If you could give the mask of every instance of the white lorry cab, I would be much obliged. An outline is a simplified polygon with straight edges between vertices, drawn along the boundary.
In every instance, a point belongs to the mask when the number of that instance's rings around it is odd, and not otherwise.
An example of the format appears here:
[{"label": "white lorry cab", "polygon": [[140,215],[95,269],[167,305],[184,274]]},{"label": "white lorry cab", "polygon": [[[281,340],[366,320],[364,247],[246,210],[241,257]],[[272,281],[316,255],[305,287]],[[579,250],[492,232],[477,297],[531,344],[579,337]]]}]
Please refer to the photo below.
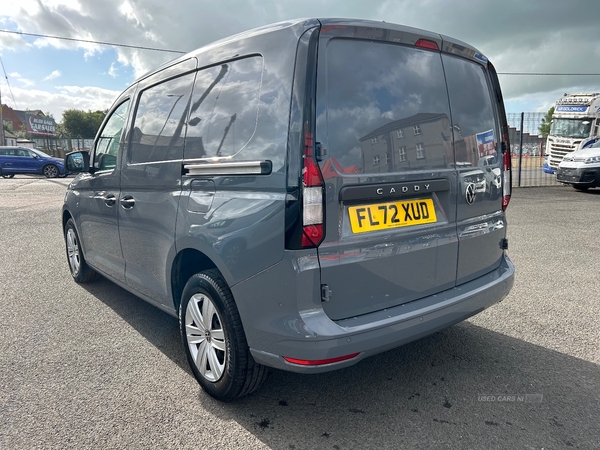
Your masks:
[{"label": "white lorry cab", "polygon": [[558,166],[565,156],[571,152],[592,146],[596,142],[600,140],[600,93],[564,94],[556,103],[546,147],[547,159],[543,167],[545,173],[555,173]]}]

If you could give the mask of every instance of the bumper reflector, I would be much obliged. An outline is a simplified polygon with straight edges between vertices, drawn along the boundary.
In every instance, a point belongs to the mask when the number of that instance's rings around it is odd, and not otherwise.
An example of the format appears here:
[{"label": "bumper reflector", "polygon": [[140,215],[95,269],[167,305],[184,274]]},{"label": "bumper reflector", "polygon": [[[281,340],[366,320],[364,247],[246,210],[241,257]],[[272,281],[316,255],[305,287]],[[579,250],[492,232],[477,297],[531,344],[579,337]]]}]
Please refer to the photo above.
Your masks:
[{"label": "bumper reflector", "polygon": [[288,362],[294,364],[308,366],[312,366],[329,364],[348,360],[357,357],[360,353],[360,352],[347,355],[333,358],[318,360],[307,360],[297,359],[289,357],[282,357]]}]

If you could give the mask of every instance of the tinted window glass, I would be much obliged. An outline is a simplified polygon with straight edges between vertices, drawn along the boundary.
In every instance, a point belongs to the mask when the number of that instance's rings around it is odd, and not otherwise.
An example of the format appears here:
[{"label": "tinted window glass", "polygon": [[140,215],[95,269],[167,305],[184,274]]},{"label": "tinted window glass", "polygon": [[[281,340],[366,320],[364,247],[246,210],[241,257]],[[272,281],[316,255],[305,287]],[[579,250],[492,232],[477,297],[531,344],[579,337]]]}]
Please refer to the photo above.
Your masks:
[{"label": "tinted window glass", "polygon": [[130,150],[129,163],[142,163],[182,159],[187,115],[189,108],[189,103],[194,77],[194,73],[175,78],[151,87],[141,93],[134,122]]},{"label": "tinted window glass", "polygon": [[34,157],[31,151],[24,149],[19,149],[18,151],[18,155],[22,157],[32,158]]},{"label": "tinted window glass", "polygon": [[[353,40],[333,39],[327,44],[326,61],[326,76],[321,72],[318,79],[317,140],[326,143],[335,170],[351,173],[395,172],[423,168],[445,168],[454,161],[451,142],[448,99],[441,61],[439,53],[392,44]],[[326,96],[321,95],[326,88]]]},{"label": "tinted window glass", "polygon": [[94,167],[99,170],[104,170],[115,169],[121,136],[127,115],[127,113],[130,102],[126,100],[114,110],[105,125],[96,143],[94,159]]},{"label": "tinted window glass", "polygon": [[457,162],[468,162],[475,166],[479,165],[479,158],[490,156],[496,156],[496,146],[497,134],[495,126],[494,113],[490,93],[483,68],[477,64],[460,58],[444,55],[443,60],[447,78],[453,124],[455,131],[455,149]]},{"label": "tinted window glass", "polygon": [[227,63],[200,71],[197,75],[192,102],[186,142],[185,159],[236,155],[251,138],[256,128],[258,108],[258,101],[261,84],[263,62],[261,57],[253,57]]}]

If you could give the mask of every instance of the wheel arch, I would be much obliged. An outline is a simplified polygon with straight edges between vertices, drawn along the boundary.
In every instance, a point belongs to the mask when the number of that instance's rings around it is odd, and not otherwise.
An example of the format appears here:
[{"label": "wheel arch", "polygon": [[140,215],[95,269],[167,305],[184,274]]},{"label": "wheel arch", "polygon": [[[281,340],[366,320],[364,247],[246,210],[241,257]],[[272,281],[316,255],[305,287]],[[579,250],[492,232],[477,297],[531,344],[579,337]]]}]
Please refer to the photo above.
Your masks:
[{"label": "wheel arch", "polygon": [[175,311],[179,311],[183,290],[188,280],[194,275],[200,272],[213,269],[218,271],[219,275],[225,280],[227,279],[211,258],[204,253],[194,248],[185,248],[178,252],[173,261],[171,272],[171,288],[173,300],[173,304]]},{"label": "wheel arch", "polygon": [[70,219],[74,219],[71,213],[67,210],[63,210],[62,213],[62,225],[63,235],[65,230],[65,229],[67,221]]},{"label": "wheel arch", "polygon": [[80,242],[81,251],[85,256],[85,247],[84,243],[81,238],[81,233],[79,229],[79,226],[73,214],[67,209],[63,209],[62,214],[62,228],[63,238],[65,237],[66,225],[69,220],[72,220]]}]

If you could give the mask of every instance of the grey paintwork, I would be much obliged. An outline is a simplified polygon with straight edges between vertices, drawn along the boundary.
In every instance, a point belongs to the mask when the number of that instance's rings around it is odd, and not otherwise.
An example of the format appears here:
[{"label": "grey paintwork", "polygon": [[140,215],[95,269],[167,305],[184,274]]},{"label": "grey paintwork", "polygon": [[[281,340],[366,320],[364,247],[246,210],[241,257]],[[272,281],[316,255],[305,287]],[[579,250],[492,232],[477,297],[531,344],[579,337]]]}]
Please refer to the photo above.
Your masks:
[{"label": "grey paintwork", "polygon": [[[317,300],[319,293],[314,287],[318,277],[317,267],[307,267],[302,271],[287,269],[300,267],[298,261],[312,256],[298,256],[296,261],[284,261],[269,270],[269,275],[282,281],[274,285],[265,285],[257,276],[245,281],[232,289],[234,296],[243,295],[244,291],[250,290],[259,298],[272,299],[258,315],[251,305],[241,305],[240,312],[242,317],[250,318],[251,329],[246,328],[247,339],[254,357],[260,363],[288,371],[311,373],[325,372],[354,364],[364,358],[415,340],[464,320],[499,302],[508,294],[514,283],[514,267],[508,258],[504,258],[497,269],[460,286],[399,306],[339,321],[332,321],[323,310],[321,302]],[[325,359],[360,352],[358,356],[351,360],[318,366],[300,366],[288,363],[280,355],[290,355],[302,359]]]},{"label": "grey paintwork", "polygon": [[[481,63],[476,50],[435,34],[393,24],[332,19],[319,21],[314,19],[280,23],[220,41],[184,56],[140,79],[118,98],[108,116],[127,98],[134,107],[142,90],[175,76],[252,55],[261,57],[263,62],[257,122],[250,139],[232,160],[270,160],[273,171],[267,175],[190,176],[185,173],[183,166],[200,160],[187,161],[185,155],[168,162],[130,163],[130,144],[135,108],[129,108],[115,170],[79,174],[69,187],[63,208],[63,220],[74,217],[87,263],[113,281],[176,317],[183,275],[216,267],[233,292],[251,351],[258,362],[287,370],[306,371],[330,370],[352,364],[369,355],[418,338],[459,321],[501,300],[512,287],[514,268],[498,244],[506,233],[505,218],[498,199],[491,199],[471,209],[465,208],[459,171],[453,167],[405,173],[395,177],[368,177],[368,183],[446,180],[448,187],[431,193],[439,218],[437,223],[400,232],[358,237],[351,234],[347,221],[336,215],[340,209],[339,188],[365,183],[359,175],[346,177],[326,199],[326,240],[319,249],[289,250],[285,249],[286,202],[289,198],[287,187],[299,165],[288,154],[288,134],[300,130],[293,107],[290,114],[298,42],[307,30],[321,30],[321,48],[332,36],[414,44],[418,38],[426,38],[447,49],[466,48],[465,58]],[[310,359],[335,357],[360,351],[362,355],[350,361],[315,367],[298,367],[285,362],[281,356]],[[321,283],[336,284],[333,293],[338,303],[322,303]],[[399,278],[393,267],[405,267],[406,275]]]}]

